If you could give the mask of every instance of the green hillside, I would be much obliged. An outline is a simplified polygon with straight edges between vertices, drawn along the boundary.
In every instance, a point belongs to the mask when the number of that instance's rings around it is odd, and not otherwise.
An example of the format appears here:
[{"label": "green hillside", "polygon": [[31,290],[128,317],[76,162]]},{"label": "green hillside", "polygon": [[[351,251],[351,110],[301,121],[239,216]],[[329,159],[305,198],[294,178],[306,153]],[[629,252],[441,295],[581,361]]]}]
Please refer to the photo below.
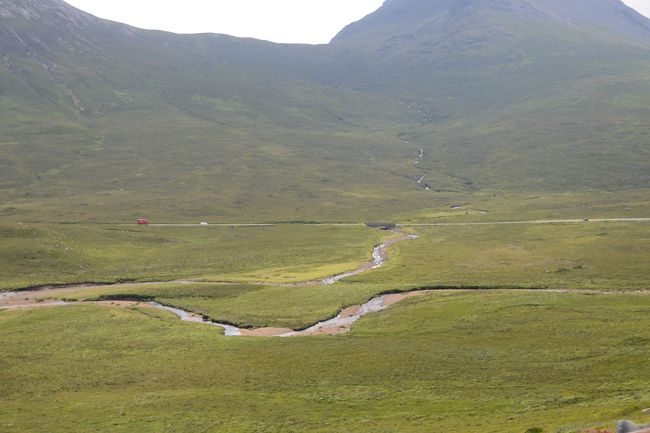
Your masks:
[{"label": "green hillside", "polygon": [[650,22],[619,2],[606,0],[587,2],[574,0],[521,2],[517,0],[457,1],[392,0],[375,13],[343,30],[332,43],[341,53],[339,77],[354,87],[401,98],[407,106],[421,114],[422,126],[405,133],[404,137],[424,148],[429,156],[419,168],[438,183],[443,176],[460,177],[477,188],[568,191],[587,188],[615,190],[646,187],[650,178],[650,137],[647,125],[650,84],[647,79],[650,68]]},{"label": "green hillside", "polygon": [[327,46],[284,45],[220,35],[183,35],[141,30],[93,17],[58,0],[1,0],[0,5],[0,218],[27,221],[125,221],[144,214],[159,220],[193,220],[200,218],[257,221],[309,220],[336,221],[410,217],[428,209],[441,209],[478,195],[509,197],[530,191],[552,195],[579,192],[598,198],[599,191],[616,191],[622,204],[643,197],[650,186],[650,129],[646,120],[650,112],[650,23],[614,0],[594,0],[588,13],[574,1],[458,1],[390,0],[378,12],[346,29]]}]

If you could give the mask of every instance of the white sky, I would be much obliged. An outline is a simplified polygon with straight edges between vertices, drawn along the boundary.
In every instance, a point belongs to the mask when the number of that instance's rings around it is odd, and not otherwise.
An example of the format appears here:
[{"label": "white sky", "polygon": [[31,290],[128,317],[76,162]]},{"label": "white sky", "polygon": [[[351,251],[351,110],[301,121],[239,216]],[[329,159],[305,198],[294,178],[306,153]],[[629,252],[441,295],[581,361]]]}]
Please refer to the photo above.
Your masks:
[{"label": "white sky", "polygon": [[627,5],[635,9],[639,12],[643,14],[648,17],[650,17],[650,0],[623,0]]},{"label": "white sky", "polygon": [[[143,28],[165,30],[180,33],[221,33],[243,37],[251,37],[279,42],[296,43],[327,43],[346,25],[361,18],[381,6],[384,0],[65,0],[71,4],[97,16]],[[650,17],[650,0],[623,0],[629,5],[645,15]]]},{"label": "white sky", "polygon": [[97,16],[142,28],[165,30],[180,33],[220,33],[243,37],[252,37],[276,42],[299,43],[327,43],[346,25],[361,18],[380,7],[384,0],[64,0],[70,4]]}]

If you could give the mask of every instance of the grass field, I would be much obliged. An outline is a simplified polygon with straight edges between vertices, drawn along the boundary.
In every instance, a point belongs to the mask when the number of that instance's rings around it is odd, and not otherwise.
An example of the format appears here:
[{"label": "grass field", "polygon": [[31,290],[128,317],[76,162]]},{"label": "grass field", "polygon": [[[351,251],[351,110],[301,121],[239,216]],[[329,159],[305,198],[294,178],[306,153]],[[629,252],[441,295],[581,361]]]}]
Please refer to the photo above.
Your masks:
[{"label": "grass field", "polygon": [[421,238],[416,241],[396,245],[393,250],[399,259],[390,261],[384,268],[349,279],[356,282],[402,286],[454,286],[558,288],[625,289],[646,289],[650,287],[650,224],[587,223],[581,224],[494,226],[464,226],[416,228]]},{"label": "grass field", "polygon": [[[524,433],[534,427],[548,433],[574,433],[590,427],[611,426],[620,418],[650,421],[641,411],[650,406],[648,358],[650,354],[650,295],[551,293],[495,290],[440,292],[404,301],[385,312],[367,316],[345,336],[281,339],[225,338],[217,328],[181,322],[173,315],[148,308],[120,309],[87,305],[0,312],[0,432],[180,432],[235,433],[362,432],[377,433],[458,432]],[[4,288],[35,284],[94,280],[202,278],[240,282],[232,284],[151,284],[71,290],[58,296],[71,300],[138,295],[247,327],[271,326],[301,328],[332,316],[346,306],[362,303],[379,293],[427,286],[540,287],[574,289],[649,289],[650,225],[625,223],[495,226],[446,226],[413,228],[421,238],[392,246],[386,266],[330,286],[253,285],[244,281],[278,282],[307,280],[354,268],[369,258],[369,250],[388,234],[360,226],[344,227],[289,224],[257,228],[147,227],[3,223],[0,259]]]},{"label": "grass field", "polygon": [[334,316],[344,308],[353,305],[362,304],[385,289],[378,285],[350,284],[339,283],[331,286],[314,285],[293,287],[289,286],[267,286],[238,284],[222,285],[201,284],[131,285],[127,288],[113,287],[102,287],[90,289],[67,290],[56,294],[42,293],[41,297],[68,300],[105,300],[148,299],[204,315],[219,321],[236,324],[242,327],[278,327],[300,329]]},{"label": "grass field", "polygon": [[647,217],[650,213],[650,204],[647,199],[650,191],[645,188],[636,190],[611,192],[603,191],[575,192],[559,193],[555,192],[515,193],[495,190],[468,194],[451,194],[441,197],[434,203],[428,208],[409,214],[401,215],[400,221],[407,222],[469,222],[514,221],[542,219],[624,218]]},{"label": "grass field", "polygon": [[182,323],[169,314],[149,310],[70,307],[0,313],[0,396],[0,430],[8,432],[213,432],[432,432],[522,433],[537,426],[546,432],[571,432],[592,426],[611,426],[620,417],[650,421],[641,411],[650,405],[649,366],[650,297],[639,295],[596,295],[496,292],[438,293],[414,299],[362,320],[348,336],[282,339],[225,339],[212,327]]},{"label": "grass field", "polygon": [[386,234],[363,227],[332,227],[305,225],[286,225],[248,228],[196,227],[186,228],[95,225],[55,225],[2,223],[0,227],[0,289],[18,288],[44,284],[87,282],[111,282],[123,280],[163,281],[184,278],[210,278],[218,281],[245,279],[280,282],[309,280],[355,269],[360,263],[369,260],[372,248]]},{"label": "grass field", "polygon": [[[269,326],[301,328],[332,316],[345,307],[362,303],[382,292],[427,287],[537,288],[565,289],[629,290],[650,288],[650,225],[631,223],[590,223],[577,224],[514,226],[470,226],[417,228],[420,239],[396,244],[389,249],[389,261],[384,267],[350,278],[331,286],[286,287],[245,284],[220,285],[200,284],[138,285],[126,287],[106,287],[68,291],[56,296],[67,299],[96,299],[102,297],[128,297],[135,295],[152,299],[245,327],[260,327]],[[265,276],[273,275],[268,281],[278,281],[327,275],[342,266],[353,269],[366,259],[373,243],[383,233],[361,228],[304,227],[291,225],[262,229],[266,236],[260,235],[258,229],[235,229],[243,233],[258,233],[238,247],[228,248],[224,255],[244,250],[243,245],[262,245],[270,236],[287,235],[291,229],[296,234],[309,235],[293,255],[281,248],[258,251],[267,253],[272,260],[292,260],[281,266],[251,270],[230,269],[213,279],[263,281]],[[184,262],[173,262],[173,254],[179,254],[174,248],[165,253],[170,263],[170,270],[189,270],[179,267],[186,263],[200,263],[207,247],[215,245],[200,238],[201,242],[186,251],[195,251],[196,259],[188,253],[183,254]],[[323,242],[315,236],[326,236],[330,233],[337,233],[342,237],[333,244],[324,245],[322,250],[306,248],[308,242]],[[200,229],[173,229],[183,234],[191,246],[187,233],[201,233]],[[333,264],[332,268],[311,262],[323,258]],[[305,251],[311,251],[314,256],[298,256]],[[332,252],[336,244],[346,251]],[[242,261],[241,266],[259,264]],[[214,266],[229,266],[227,261]],[[150,233],[146,228],[141,233]]]}]

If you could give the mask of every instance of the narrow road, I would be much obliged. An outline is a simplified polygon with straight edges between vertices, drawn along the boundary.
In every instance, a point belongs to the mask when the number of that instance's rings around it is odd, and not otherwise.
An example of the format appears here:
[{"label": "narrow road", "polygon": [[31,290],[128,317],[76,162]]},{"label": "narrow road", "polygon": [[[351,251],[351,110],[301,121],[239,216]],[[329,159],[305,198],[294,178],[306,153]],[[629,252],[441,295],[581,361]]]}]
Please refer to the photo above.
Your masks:
[{"label": "narrow road", "polygon": [[556,219],[517,221],[506,221],[484,222],[471,222],[447,223],[443,222],[437,223],[404,223],[396,224],[400,227],[425,227],[448,226],[473,226],[496,225],[528,225],[561,224],[567,224],[580,223],[584,224],[595,223],[621,222],[626,223],[650,223],[650,218],[605,218],[603,219],[591,219],[587,220],[583,219]]},{"label": "narrow road", "polygon": [[[277,224],[267,223],[260,224],[252,223],[243,223],[229,224],[225,223],[213,224],[197,224],[165,223],[161,223],[159,224],[148,224],[147,227],[212,227],[238,227],[243,228],[266,227],[271,227]],[[134,224],[121,224],[131,226]]]}]

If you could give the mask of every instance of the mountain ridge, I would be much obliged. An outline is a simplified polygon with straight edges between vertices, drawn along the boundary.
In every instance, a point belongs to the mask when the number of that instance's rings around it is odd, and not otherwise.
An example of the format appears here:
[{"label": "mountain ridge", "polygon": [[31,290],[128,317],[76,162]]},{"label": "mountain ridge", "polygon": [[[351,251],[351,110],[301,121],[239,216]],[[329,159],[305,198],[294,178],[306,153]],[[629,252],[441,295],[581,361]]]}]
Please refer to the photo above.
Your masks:
[{"label": "mountain ridge", "polygon": [[[605,11],[615,10],[614,23],[634,21],[619,1],[595,0],[589,26],[576,20],[585,11],[571,11],[574,23],[559,23],[548,14],[561,14],[572,4],[549,0],[522,1],[506,0],[391,0],[331,44],[319,46],[283,44],[211,34],[183,35],[134,28],[93,17],[58,0],[33,1],[0,0],[0,111],[4,133],[0,134],[0,199],[6,206],[0,217],[23,218],[40,213],[64,220],[100,219],[112,214],[125,218],[151,213],[187,216],[209,215],[256,220],[259,213],[275,219],[373,219],[446,206],[478,194],[514,191],[543,191],[554,192],[650,188],[647,120],[650,103],[650,50],[635,36],[597,26]],[[377,25],[377,18],[395,20],[394,9],[403,11],[394,25]],[[427,13],[403,8],[410,4],[426,8]],[[372,23],[371,33],[360,30]]]},{"label": "mountain ridge", "polygon": [[356,36],[369,28],[380,26],[390,26],[396,23],[403,24],[414,21],[425,22],[433,18],[453,18],[482,10],[507,12],[515,16],[550,20],[571,25],[586,21],[610,31],[633,37],[646,44],[650,44],[650,20],[637,12],[619,0],[599,0],[590,2],[592,7],[586,8],[583,1],[573,0],[562,1],[558,0],[442,0],[438,1],[422,0],[387,0],[381,8],[362,19],[344,28],[331,42],[338,43]]}]

